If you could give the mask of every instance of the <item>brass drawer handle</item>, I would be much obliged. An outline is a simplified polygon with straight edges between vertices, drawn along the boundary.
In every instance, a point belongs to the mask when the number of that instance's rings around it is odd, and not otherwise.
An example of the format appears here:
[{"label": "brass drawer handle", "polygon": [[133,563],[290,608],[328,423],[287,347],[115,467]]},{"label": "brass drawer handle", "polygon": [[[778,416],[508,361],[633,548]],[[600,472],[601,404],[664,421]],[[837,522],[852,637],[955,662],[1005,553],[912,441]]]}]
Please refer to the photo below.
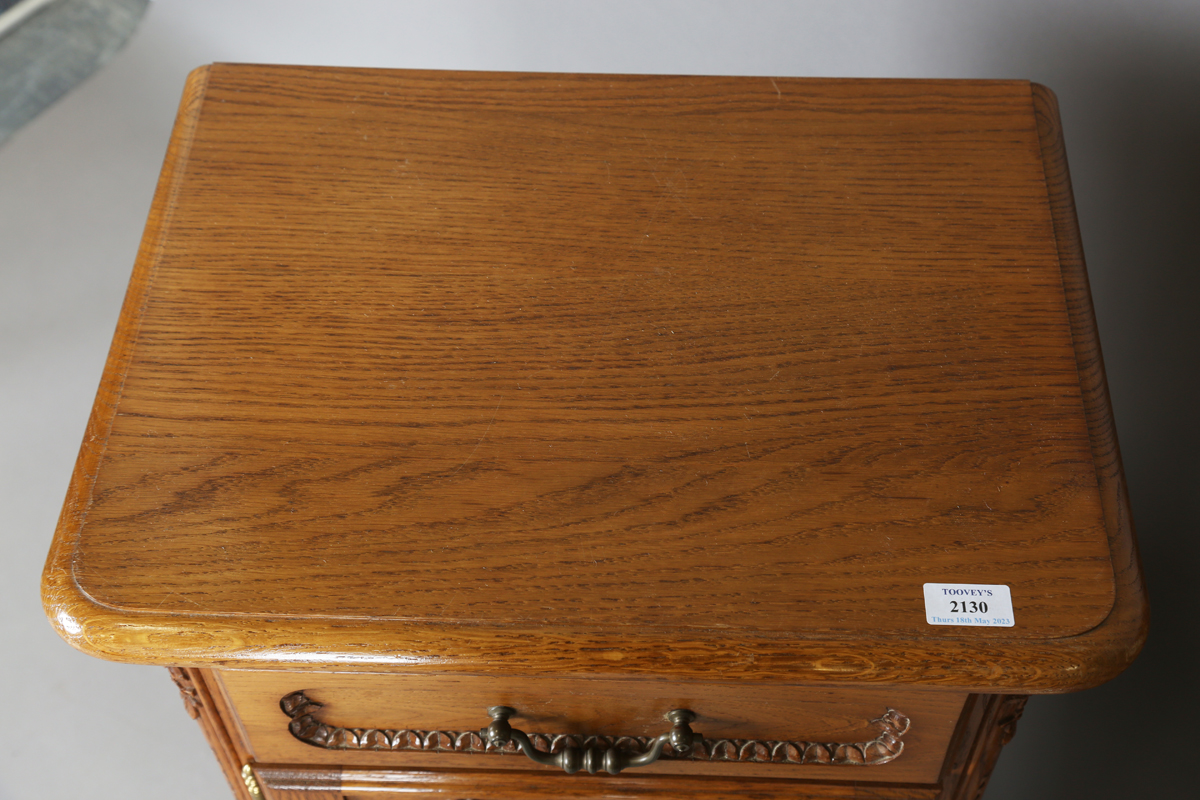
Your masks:
[{"label": "brass drawer handle", "polygon": [[[659,757],[664,760],[677,759],[706,762],[869,767],[886,764],[898,758],[904,750],[904,737],[911,725],[909,717],[890,707],[882,716],[870,722],[878,728],[875,738],[865,741],[830,741],[703,738],[694,734],[690,750],[681,754],[674,747],[661,749]],[[307,745],[327,750],[479,754],[490,753],[518,755],[529,750],[520,746],[515,736],[507,744],[495,745],[488,738],[488,729],[460,731],[449,730],[385,729],[341,726],[321,720],[322,704],[308,697],[304,691],[295,691],[280,699],[280,708],[290,720],[288,730],[294,738]],[[558,764],[554,755],[569,747],[580,749],[616,749],[637,754],[654,745],[658,738],[621,736],[579,736],[566,734],[522,733],[535,751],[545,760],[538,763]]]},{"label": "brass drawer handle", "polygon": [[495,706],[486,709],[493,722],[478,734],[491,745],[500,748],[512,740],[531,761],[546,766],[560,766],[567,774],[573,774],[583,769],[592,774],[602,771],[615,775],[628,768],[645,766],[656,762],[662,754],[664,746],[669,742],[676,753],[684,757],[691,752],[695,743],[702,741],[703,737],[693,732],[689,724],[697,717],[688,709],[675,709],[664,715],[673,725],[671,730],[652,739],[649,748],[643,753],[636,755],[609,747],[590,747],[582,750],[569,741],[557,754],[538,751],[525,732],[511,727],[507,719],[516,714],[516,710],[506,706]]}]

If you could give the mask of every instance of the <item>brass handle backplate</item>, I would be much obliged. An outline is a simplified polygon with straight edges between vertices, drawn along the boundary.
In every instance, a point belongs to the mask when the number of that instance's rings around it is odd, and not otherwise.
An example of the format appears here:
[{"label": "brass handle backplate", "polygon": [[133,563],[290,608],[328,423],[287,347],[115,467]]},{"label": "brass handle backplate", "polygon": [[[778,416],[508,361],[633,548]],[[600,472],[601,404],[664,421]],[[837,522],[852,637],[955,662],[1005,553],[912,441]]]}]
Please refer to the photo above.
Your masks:
[{"label": "brass handle backplate", "polygon": [[542,765],[561,767],[568,775],[584,770],[592,774],[602,771],[615,775],[628,768],[645,766],[658,761],[668,741],[679,755],[687,755],[703,737],[693,732],[689,724],[697,717],[688,709],[675,709],[664,715],[673,725],[671,730],[654,738],[645,752],[636,755],[610,747],[590,747],[582,749],[569,742],[557,753],[542,752],[535,748],[526,733],[511,726],[507,720],[517,713],[515,709],[505,706],[496,706],[486,709],[493,722],[479,731],[479,735],[492,746],[500,748],[512,740],[530,760]]}]

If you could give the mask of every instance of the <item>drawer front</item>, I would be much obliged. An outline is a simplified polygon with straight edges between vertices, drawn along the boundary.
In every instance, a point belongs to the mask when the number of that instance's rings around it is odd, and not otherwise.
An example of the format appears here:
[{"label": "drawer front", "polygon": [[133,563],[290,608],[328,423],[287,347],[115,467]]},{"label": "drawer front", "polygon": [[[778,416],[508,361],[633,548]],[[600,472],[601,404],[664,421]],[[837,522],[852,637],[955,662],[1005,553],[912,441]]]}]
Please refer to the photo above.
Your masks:
[{"label": "drawer front", "polygon": [[712,800],[762,800],[775,797],[791,800],[945,800],[940,787],[875,783],[786,781],[742,778],[651,775],[622,775],[621,780],[587,775],[564,781],[553,775],[516,771],[471,770],[438,772],[423,770],[373,770],[361,768],[295,768],[262,764],[255,770],[265,800],[384,800],[388,798],[411,800],[461,800],[465,798],[487,798],[491,800]]},{"label": "drawer front", "polygon": [[503,704],[517,710],[510,723],[531,736],[540,749],[567,735],[586,746],[588,737],[607,737],[603,745],[624,737],[655,737],[672,729],[664,716],[673,709],[686,708],[697,714],[691,728],[705,739],[691,758],[667,757],[635,771],[639,775],[679,775],[920,783],[936,783],[967,694],[926,689],[713,683],[667,684],[648,680],[540,679],[517,677],[220,671],[213,675],[233,714],[232,721],[253,759],[260,763],[415,769],[556,771],[554,767],[539,767],[517,752],[486,752],[477,732],[491,721],[485,709]]}]

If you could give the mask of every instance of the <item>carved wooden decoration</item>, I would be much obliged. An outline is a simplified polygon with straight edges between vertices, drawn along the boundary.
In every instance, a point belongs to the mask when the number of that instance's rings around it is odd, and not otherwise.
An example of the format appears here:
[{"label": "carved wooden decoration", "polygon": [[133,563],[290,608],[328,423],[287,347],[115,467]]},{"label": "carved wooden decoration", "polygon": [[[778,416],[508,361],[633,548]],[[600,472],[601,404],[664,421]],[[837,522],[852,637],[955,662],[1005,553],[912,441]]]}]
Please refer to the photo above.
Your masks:
[{"label": "carved wooden decoration", "polygon": [[1000,747],[1007,745],[1015,735],[1017,725],[1022,715],[1028,700],[1028,695],[1008,695],[1003,698],[997,724],[1000,729]]},{"label": "carved wooden decoration", "polygon": [[182,670],[176,667],[168,667],[171,678],[177,687],[184,702],[185,708],[189,716],[194,720],[198,718],[202,704],[197,690],[188,675]]},{"label": "carved wooden decoration", "polygon": [[[852,743],[729,739],[703,739],[688,756],[677,755],[668,743],[662,759],[685,759],[718,762],[742,762],[866,766],[885,764],[897,758],[903,751],[903,737],[910,727],[910,718],[890,707],[880,718],[871,721],[881,727],[880,734],[870,741]],[[296,739],[312,746],[334,750],[373,750],[519,754],[519,750],[513,741],[497,749],[487,744],[477,731],[426,731],[403,729],[346,728],[321,722],[316,715],[323,706],[307,697],[302,690],[282,697],[280,707],[291,720],[289,730]],[[540,751],[558,752],[569,743],[584,749],[591,747],[624,749],[636,752],[645,751],[653,737],[621,736],[617,737],[530,733],[529,738]]]},{"label": "carved wooden decoration", "polygon": [[1006,695],[997,698],[994,713],[994,722],[991,731],[982,738],[981,757],[975,762],[978,766],[976,770],[974,793],[969,800],[982,800],[989,780],[997,762],[1001,751],[1015,736],[1017,725],[1022,715],[1028,700],[1028,695]]}]

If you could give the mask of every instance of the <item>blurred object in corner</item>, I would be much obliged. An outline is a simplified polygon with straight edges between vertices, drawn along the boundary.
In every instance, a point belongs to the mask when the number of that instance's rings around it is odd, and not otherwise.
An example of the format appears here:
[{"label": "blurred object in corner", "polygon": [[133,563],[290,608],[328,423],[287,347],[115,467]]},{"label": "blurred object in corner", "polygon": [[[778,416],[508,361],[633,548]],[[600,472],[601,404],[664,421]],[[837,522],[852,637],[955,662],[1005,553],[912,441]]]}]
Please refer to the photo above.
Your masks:
[{"label": "blurred object in corner", "polygon": [[149,0],[0,0],[0,143],[109,60],[125,43],[144,14]]}]

